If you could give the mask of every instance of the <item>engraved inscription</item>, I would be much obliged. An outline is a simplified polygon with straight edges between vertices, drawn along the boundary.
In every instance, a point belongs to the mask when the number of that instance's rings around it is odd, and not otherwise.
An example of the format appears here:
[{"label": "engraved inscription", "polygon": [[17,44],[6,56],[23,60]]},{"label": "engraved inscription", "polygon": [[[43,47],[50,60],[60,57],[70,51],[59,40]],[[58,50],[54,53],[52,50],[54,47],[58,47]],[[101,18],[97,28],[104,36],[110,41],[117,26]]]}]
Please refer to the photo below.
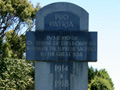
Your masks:
[{"label": "engraved inscription", "polygon": [[[59,60],[75,60],[84,61],[90,59],[88,60],[93,61],[97,60],[97,33],[80,32],[76,31],[75,32],[69,31],[45,31],[43,32],[34,32],[36,33],[31,32],[30,31],[31,35],[33,33],[33,38],[31,37],[30,36],[28,40],[27,38],[26,47],[27,45],[26,49],[27,51],[25,52],[28,52],[27,55],[29,54],[31,56],[32,60],[58,60],[59,57]],[[64,17],[60,18],[59,16],[60,20],[65,19]],[[29,57],[26,58],[29,59]],[[67,18],[66,19],[67,21]]]},{"label": "engraved inscription", "polygon": [[90,41],[90,42],[82,40],[84,41],[81,41],[77,40],[80,38],[77,36],[53,36],[47,35],[49,36],[45,36],[45,40],[30,41],[27,42],[28,45],[33,43],[36,45],[32,47],[29,47],[29,46],[25,49],[39,52],[39,55],[42,56],[77,56],[82,57],[84,56],[84,52],[88,52],[92,51],[96,52],[97,50],[96,45],[98,44],[94,41]]},{"label": "engraved inscription", "polygon": [[54,19],[54,21],[50,21],[49,26],[52,27],[64,27],[62,28],[74,27],[73,22],[68,20],[70,20],[70,19],[69,15],[65,14],[55,14]]},{"label": "engraved inscription", "polygon": [[70,90],[71,78],[70,77],[72,73],[73,75],[73,62],[54,62],[50,64],[50,73],[54,74],[53,75],[53,90]]},{"label": "engraved inscription", "polygon": [[55,80],[55,88],[58,87],[69,87],[69,81],[67,80]]},{"label": "engraved inscription", "polygon": [[46,30],[79,30],[80,26],[79,27],[80,22],[80,18],[76,15],[72,13],[68,12],[60,11],[59,12],[55,12],[48,14],[45,18],[45,27],[44,25],[45,29]]},{"label": "engraved inscription", "polygon": [[68,66],[62,65],[55,65],[55,72],[58,72],[63,71],[61,72],[65,71],[68,71]]},{"label": "engraved inscription", "polygon": [[56,89],[57,90],[59,88],[69,88],[69,80],[67,76],[69,75],[67,75],[69,70],[68,65],[62,64],[55,64],[54,67],[55,71],[54,69],[56,76],[56,77],[54,81],[54,86]]}]

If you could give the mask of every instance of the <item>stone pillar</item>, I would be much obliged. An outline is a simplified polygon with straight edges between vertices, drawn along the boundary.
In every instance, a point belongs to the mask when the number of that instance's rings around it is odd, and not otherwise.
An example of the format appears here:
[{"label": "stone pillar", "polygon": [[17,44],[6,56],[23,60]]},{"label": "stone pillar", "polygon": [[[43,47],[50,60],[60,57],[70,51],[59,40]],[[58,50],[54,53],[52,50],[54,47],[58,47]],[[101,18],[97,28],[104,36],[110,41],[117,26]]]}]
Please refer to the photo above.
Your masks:
[{"label": "stone pillar", "polygon": [[[40,62],[41,61],[37,62],[36,60],[35,67],[35,90],[88,90],[88,63],[74,62]],[[65,65],[69,67],[67,72],[66,70],[65,71],[62,72],[63,71],[55,71],[55,66],[58,66],[59,68],[59,64],[60,66]],[[57,75],[60,76],[58,79]],[[61,73],[63,74],[63,76],[60,74]],[[70,65],[69,63],[70,63],[72,64]],[[53,65],[53,66],[51,65],[52,63]],[[66,66],[65,68],[66,69]]]},{"label": "stone pillar", "polygon": [[[35,64],[35,90],[88,90],[88,62],[73,62],[75,61],[69,62],[58,62],[40,61],[36,61]],[[88,31],[88,13],[82,8],[74,4],[61,2],[62,3],[54,3],[46,6],[42,8],[37,12],[36,17],[36,31],[49,30],[63,30],[84,31]],[[69,22],[70,23],[72,24],[69,25]],[[64,25],[68,24],[67,26]]]}]

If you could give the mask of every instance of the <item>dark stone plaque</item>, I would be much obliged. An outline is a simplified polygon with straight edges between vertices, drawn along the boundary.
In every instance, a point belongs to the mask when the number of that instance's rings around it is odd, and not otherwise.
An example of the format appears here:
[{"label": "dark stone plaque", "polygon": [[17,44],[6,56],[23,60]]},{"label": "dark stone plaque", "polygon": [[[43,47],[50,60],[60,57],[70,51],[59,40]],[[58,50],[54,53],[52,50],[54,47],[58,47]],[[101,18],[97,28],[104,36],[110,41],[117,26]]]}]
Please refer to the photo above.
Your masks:
[{"label": "dark stone plaque", "polygon": [[60,12],[54,12],[49,14],[43,19],[45,19],[44,23],[45,22],[44,26],[45,24],[44,28],[45,26],[45,30],[70,30],[68,31],[73,30],[79,30],[80,28],[79,24],[80,26],[80,19],[79,21],[80,18],[76,15],[72,13],[63,11],[58,11]]},{"label": "dark stone plaque", "polygon": [[97,61],[97,32],[89,32],[71,31],[44,31],[40,32],[40,31],[38,32],[27,32],[26,45],[26,59],[29,60],[33,60],[50,61]]}]

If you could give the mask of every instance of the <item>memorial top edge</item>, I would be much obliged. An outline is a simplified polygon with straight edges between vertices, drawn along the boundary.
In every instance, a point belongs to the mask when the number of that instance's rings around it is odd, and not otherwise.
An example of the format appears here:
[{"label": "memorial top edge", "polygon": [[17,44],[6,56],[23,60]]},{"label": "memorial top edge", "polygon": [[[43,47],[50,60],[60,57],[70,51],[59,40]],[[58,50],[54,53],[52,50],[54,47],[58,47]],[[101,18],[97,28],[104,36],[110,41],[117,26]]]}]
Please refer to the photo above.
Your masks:
[{"label": "memorial top edge", "polygon": [[[79,6],[75,4],[67,2],[54,2],[56,3],[52,3],[45,6],[38,10],[39,11],[35,14],[37,14],[45,12],[45,10],[50,9],[48,10],[52,12],[61,11],[71,11],[69,12],[73,11],[77,10],[77,11],[86,13],[87,15],[88,13],[86,10]],[[66,8],[65,9],[65,7],[66,7]]]}]

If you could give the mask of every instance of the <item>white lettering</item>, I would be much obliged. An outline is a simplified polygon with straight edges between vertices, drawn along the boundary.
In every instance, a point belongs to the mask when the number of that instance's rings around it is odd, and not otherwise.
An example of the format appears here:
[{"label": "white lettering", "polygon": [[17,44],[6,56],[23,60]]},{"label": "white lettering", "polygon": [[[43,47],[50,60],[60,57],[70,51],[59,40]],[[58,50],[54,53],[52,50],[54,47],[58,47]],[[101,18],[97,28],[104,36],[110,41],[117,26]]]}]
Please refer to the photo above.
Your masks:
[{"label": "white lettering", "polygon": [[61,72],[65,71],[68,71],[68,66],[62,65],[55,65],[55,71],[59,72],[63,71]]},{"label": "white lettering", "polygon": [[55,87],[68,87],[69,85],[69,81],[67,80],[55,80]]},{"label": "white lettering", "polygon": [[68,20],[69,18],[70,17],[66,14],[56,14],[55,16],[55,20]]},{"label": "white lettering", "polygon": [[73,56],[76,56],[83,57],[83,53],[81,52],[73,52]]},{"label": "white lettering", "polygon": [[73,23],[70,21],[50,21],[50,25],[49,23],[50,27],[61,27],[65,28],[74,27]]}]

